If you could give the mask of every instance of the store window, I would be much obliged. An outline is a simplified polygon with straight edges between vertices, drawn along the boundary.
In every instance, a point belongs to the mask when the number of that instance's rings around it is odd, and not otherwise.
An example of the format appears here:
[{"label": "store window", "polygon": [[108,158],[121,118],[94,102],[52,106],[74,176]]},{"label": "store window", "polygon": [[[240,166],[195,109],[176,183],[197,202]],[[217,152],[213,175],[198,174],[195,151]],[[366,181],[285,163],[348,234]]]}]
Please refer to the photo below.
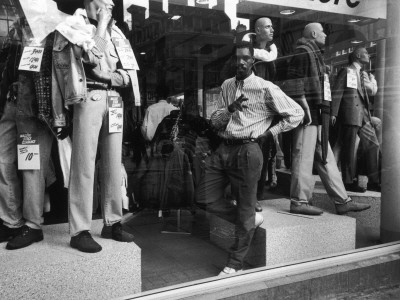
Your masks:
[{"label": "store window", "polygon": [[[397,161],[392,143],[396,144],[394,115],[399,91],[391,85],[391,76],[398,73],[388,70],[389,61],[397,68],[396,52],[391,41],[393,29],[387,14],[387,1],[323,0],[318,1],[274,0],[158,0],[136,1],[115,1],[113,17],[129,41],[140,69],[137,73],[140,96],[132,107],[127,107],[124,116],[122,163],[127,174],[123,192],[124,230],[134,235],[134,242],[141,250],[140,288],[135,293],[213,277],[225,269],[224,277],[241,270],[261,268],[368,247],[397,239],[396,222],[389,217],[397,207],[393,202],[398,193],[395,182]],[[41,40],[72,13],[72,6],[63,1],[40,1],[43,9],[38,10],[26,1],[0,0],[0,41],[4,42],[18,19],[26,17],[32,34],[30,42]],[[52,154],[57,179],[50,188],[50,211],[44,215],[45,227],[67,222],[67,194],[56,142]],[[147,122],[149,108],[159,104],[161,100],[169,107],[168,113],[150,126]],[[297,127],[306,128],[316,128],[300,145]],[[240,78],[237,64],[245,59],[250,71]],[[95,199],[94,219],[102,219],[101,205]],[[252,58],[253,48],[264,51],[269,58]],[[52,12],[53,18],[36,19],[47,10]],[[251,76],[256,83],[253,90],[245,86]],[[308,151],[310,160],[302,164],[303,151]],[[271,129],[264,140],[257,139],[260,134]],[[304,149],[311,145],[318,153],[314,162],[314,150]],[[244,92],[244,98],[231,105]],[[5,66],[5,55],[1,67]],[[215,114],[219,109],[219,120]]]}]

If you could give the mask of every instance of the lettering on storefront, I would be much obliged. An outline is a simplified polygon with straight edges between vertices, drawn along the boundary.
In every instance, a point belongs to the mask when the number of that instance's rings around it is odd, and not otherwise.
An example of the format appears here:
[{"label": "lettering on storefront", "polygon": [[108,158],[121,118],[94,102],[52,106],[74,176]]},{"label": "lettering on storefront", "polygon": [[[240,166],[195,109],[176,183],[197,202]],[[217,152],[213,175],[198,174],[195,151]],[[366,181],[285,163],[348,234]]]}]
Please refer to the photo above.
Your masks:
[{"label": "lettering on storefront", "polygon": [[[333,0],[334,3],[335,5],[339,5],[339,2],[343,2],[346,1],[346,4],[349,6],[347,7],[353,8],[357,7],[360,3],[360,1],[348,0]],[[332,0],[318,0],[322,3],[327,3],[332,1]],[[316,1],[314,0],[309,0],[312,1]]]}]

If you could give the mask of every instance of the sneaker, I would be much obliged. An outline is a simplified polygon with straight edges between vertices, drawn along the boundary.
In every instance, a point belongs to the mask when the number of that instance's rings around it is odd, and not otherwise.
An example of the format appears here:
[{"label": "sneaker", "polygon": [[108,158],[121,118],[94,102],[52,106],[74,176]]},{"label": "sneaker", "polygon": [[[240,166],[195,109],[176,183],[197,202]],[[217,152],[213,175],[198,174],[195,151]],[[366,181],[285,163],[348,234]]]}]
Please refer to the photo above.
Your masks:
[{"label": "sneaker", "polygon": [[77,249],[82,252],[90,253],[94,253],[98,252],[102,250],[102,248],[92,237],[88,230],[79,233],[78,235],[71,237],[70,246],[73,248]]},{"label": "sneaker", "polygon": [[370,208],[371,206],[368,204],[355,202],[355,201],[352,200],[344,204],[337,204],[335,205],[336,207],[337,214],[341,215],[346,213],[349,212],[358,212],[366,210]]},{"label": "sneaker", "polygon": [[238,270],[226,266],[219,274],[218,276],[221,276],[234,274],[239,272],[243,270],[242,269]]},{"label": "sneaker", "polygon": [[320,215],[324,212],[322,210],[311,205],[307,203],[295,202],[291,202],[290,209],[290,213],[296,214],[313,215]]},{"label": "sneaker", "polygon": [[40,229],[33,229],[26,225],[25,225],[20,228],[20,233],[8,242],[6,246],[6,249],[10,250],[14,250],[26,247],[34,243],[34,242],[38,242],[43,240],[43,231]]},{"label": "sneaker", "polygon": [[255,218],[255,226],[256,228],[260,226],[263,223],[264,219],[262,214],[257,212],[256,211]]},{"label": "sneaker", "polygon": [[21,230],[22,227],[14,228],[10,228],[4,225],[5,224],[0,224],[0,243],[8,241],[16,236],[20,234]]},{"label": "sneaker", "polygon": [[112,239],[121,242],[133,242],[135,237],[131,234],[123,230],[121,222],[117,222],[111,226],[104,226],[102,230],[101,235],[102,237],[108,239]]}]

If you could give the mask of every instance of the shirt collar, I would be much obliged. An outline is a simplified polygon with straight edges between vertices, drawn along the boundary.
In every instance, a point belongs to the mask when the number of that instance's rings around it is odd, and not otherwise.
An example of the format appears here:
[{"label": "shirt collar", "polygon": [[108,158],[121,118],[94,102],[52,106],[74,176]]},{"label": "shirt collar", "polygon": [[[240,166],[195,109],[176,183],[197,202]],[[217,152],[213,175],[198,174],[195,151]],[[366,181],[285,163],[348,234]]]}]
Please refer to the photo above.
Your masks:
[{"label": "shirt collar", "polygon": [[353,62],[352,65],[358,70],[356,71],[360,71],[362,67],[360,63],[356,62]]},{"label": "shirt collar", "polygon": [[235,79],[236,86],[238,86],[239,82],[243,82],[243,85],[248,82],[252,80],[255,76],[253,72],[251,72],[251,74],[243,80],[240,80],[236,79],[236,76]]}]

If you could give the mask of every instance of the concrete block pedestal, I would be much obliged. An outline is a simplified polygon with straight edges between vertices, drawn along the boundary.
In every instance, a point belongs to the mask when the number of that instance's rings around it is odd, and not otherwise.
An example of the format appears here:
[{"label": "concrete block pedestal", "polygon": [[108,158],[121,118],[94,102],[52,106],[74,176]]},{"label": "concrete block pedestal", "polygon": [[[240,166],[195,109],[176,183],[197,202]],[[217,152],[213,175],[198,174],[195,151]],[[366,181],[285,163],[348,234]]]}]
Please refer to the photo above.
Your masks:
[{"label": "concrete block pedestal", "polygon": [[[320,216],[308,216],[292,214],[289,213],[290,200],[286,199],[260,201],[263,208],[263,212],[264,222],[256,231],[245,262],[252,267],[269,266],[282,263],[287,263],[334,253],[351,250],[355,249],[356,227],[356,219],[349,217],[336,215],[325,212]],[[228,251],[234,241],[234,225],[225,220],[211,214],[210,219],[210,240],[220,247]]]},{"label": "concrete block pedestal", "polygon": [[1,263],[0,282],[0,299],[109,299],[141,292],[141,249],[134,243],[123,243],[101,238],[100,233],[103,225],[102,220],[92,221],[92,229],[91,233],[94,238],[103,248],[99,253],[91,254],[81,252],[69,246],[70,238],[68,231],[68,224],[49,225],[43,226],[44,240],[22,249],[9,251],[5,249],[5,243],[0,244],[0,259]]}]

